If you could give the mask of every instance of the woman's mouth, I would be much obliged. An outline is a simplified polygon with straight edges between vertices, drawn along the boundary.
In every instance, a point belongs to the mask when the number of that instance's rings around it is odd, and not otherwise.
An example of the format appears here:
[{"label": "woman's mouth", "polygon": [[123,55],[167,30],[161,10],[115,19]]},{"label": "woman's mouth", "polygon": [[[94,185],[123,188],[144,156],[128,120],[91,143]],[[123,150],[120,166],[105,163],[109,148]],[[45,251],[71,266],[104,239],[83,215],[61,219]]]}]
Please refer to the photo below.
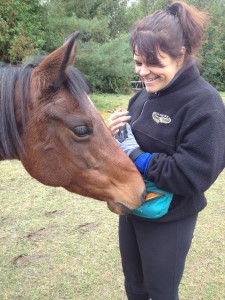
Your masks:
[{"label": "woman's mouth", "polygon": [[148,84],[148,83],[152,83],[158,79],[160,77],[158,76],[154,76],[156,77],[148,78],[144,78],[144,82]]}]

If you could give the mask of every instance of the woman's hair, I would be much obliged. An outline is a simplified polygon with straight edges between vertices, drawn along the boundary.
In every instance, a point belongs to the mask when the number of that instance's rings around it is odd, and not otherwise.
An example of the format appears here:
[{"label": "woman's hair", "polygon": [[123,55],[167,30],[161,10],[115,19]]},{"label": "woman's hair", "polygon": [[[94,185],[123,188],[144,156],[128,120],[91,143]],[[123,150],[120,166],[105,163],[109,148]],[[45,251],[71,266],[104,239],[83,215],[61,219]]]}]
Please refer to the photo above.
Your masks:
[{"label": "woman's hair", "polygon": [[164,10],[156,11],[154,14],[150,15],[135,23],[132,29],[130,42],[134,53],[145,57],[148,64],[155,65],[161,65],[158,57],[159,49],[169,55],[174,59],[177,59],[181,54],[181,47],[183,46],[186,48],[185,61],[192,56],[196,56],[200,50],[204,33],[204,29],[208,18],[207,14],[198,10],[194,7],[182,2],[175,1]]}]

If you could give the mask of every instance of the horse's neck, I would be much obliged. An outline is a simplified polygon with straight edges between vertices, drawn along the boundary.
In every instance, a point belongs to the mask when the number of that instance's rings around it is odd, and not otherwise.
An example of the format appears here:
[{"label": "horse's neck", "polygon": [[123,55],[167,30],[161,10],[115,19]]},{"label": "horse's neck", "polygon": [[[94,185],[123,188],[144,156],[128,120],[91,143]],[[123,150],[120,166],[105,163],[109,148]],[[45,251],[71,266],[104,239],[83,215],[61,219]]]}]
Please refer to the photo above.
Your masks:
[{"label": "horse's neck", "polygon": [[15,159],[19,160],[19,158],[18,153],[6,152],[4,148],[2,147],[0,147],[0,161],[9,160]]}]

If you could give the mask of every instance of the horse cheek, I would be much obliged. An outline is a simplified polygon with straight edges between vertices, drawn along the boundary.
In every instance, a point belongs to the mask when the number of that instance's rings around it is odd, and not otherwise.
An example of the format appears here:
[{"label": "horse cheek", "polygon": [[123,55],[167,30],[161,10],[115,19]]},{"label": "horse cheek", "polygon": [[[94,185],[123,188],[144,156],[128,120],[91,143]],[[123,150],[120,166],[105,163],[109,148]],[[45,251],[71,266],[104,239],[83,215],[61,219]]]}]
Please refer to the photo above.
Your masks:
[{"label": "horse cheek", "polygon": [[[26,138],[29,140],[29,143],[25,141],[24,144],[24,153],[21,157],[21,161],[23,165],[29,174],[34,178],[40,182],[46,185],[57,187],[63,186],[67,186],[70,181],[70,175],[68,172],[67,168],[62,168],[62,164],[63,158],[58,154],[54,150],[51,145],[43,145],[40,141],[38,142],[34,137],[32,140],[31,136]],[[37,136],[37,134],[32,134],[33,137]],[[59,153],[61,153],[59,149]]]}]

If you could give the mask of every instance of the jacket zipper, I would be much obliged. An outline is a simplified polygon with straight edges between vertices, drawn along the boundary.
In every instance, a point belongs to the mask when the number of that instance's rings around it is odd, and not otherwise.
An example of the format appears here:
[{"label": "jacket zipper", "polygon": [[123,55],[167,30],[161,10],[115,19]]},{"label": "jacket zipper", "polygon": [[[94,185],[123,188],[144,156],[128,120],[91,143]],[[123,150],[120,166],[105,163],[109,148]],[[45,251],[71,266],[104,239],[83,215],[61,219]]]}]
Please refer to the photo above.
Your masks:
[{"label": "jacket zipper", "polygon": [[150,101],[148,98],[144,103],[140,114],[136,120],[132,123],[130,124],[131,126],[132,129],[134,125],[139,119],[140,119],[143,113],[145,106],[148,101]]}]

